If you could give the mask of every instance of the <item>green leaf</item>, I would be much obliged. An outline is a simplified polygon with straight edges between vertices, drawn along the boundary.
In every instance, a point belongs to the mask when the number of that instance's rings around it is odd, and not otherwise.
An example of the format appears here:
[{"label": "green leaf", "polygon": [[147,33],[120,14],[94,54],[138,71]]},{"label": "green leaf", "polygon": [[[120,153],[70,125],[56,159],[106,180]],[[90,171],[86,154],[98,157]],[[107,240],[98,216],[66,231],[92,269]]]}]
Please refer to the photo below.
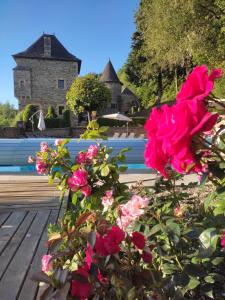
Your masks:
[{"label": "green leaf", "polygon": [[224,261],[224,257],[214,257],[216,258],[212,259],[212,261],[211,261],[213,265],[217,266],[218,265]]},{"label": "green leaf", "polygon": [[153,235],[158,232],[162,229],[162,225],[160,224],[156,224],[158,225],[154,225],[151,229],[148,235],[149,236]]},{"label": "green leaf", "polygon": [[187,289],[191,289],[191,290],[196,288],[200,283],[200,282],[197,278],[193,277],[192,276],[189,282],[187,287],[189,288]]},{"label": "green leaf", "polygon": [[75,205],[76,205],[78,197],[78,194],[77,193],[73,193],[72,200],[72,204]]},{"label": "green leaf", "polygon": [[87,240],[91,247],[93,249],[95,245],[96,241],[96,232],[95,231],[91,231],[88,235]]},{"label": "green leaf", "polygon": [[120,166],[119,168],[119,172],[125,172],[126,171],[128,167],[126,166]]},{"label": "green leaf", "polygon": [[[201,241],[202,251],[202,255],[205,256],[211,256],[215,251],[217,247],[217,243],[219,236],[217,233],[216,228],[209,228],[205,230],[204,230],[199,237],[200,243]],[[208,250],[204,252],[204,250]]]},{"label": "green leaf", "polygon": [[184,272],[190,276],[197,277],[202,277],[207,275],[207,273],[203,267],[201,265],[197,264],[188,264],[190,265],[186,265],[184,269]]},{"label": "green leaf", "polygon": [[136,287],[135,286],[133,287],[128,291],[127,298],[129,300],[135,300],[136,298]]},{"label": "green leaf", "polygon": [[211,275],[209,275],[204,278],[205,282],[210,283],[214,283],[215,281],[214,277]]},{"label": "green leaf", "polygon": [[105,177],[108,176],[108,175],[110,171],[110,170],[108,166],[109,165],[103,165],[101,169],[101,176]]}]

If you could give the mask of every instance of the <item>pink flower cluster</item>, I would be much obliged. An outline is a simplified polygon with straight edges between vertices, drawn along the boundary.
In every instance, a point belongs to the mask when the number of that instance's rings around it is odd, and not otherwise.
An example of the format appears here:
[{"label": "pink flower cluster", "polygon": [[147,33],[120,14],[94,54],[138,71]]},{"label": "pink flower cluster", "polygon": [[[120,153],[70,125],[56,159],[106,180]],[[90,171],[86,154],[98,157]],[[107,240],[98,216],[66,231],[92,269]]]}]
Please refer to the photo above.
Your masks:
[{"label": "pink flower cluster", "polygon": [[99,150],[97,146],[95,145],[90,145],[87,151],[85,152],[81,151],[76,157],[76,162],[79,164],[88,163],[92,162],[92,161],[97,155]]},{"label": "pink flower cluster", "polygon": [[121,228],[125,229],[127,227],[133,222],[139,218],[144,212],[144,209],[148,206],[149,202],[149,199],[146,197],[142,197],[137,195],[133,195],[131,199],[126,203],[119,206],[120,214],[120,215],[117,219],[117,225]]},{"label": "pink flower cluster", "polygon": [[221,247],[225,249],[225,230],[222,234],[221,239]]},{"label": "pink flower cluster", "polygon": [[177,96],[177,102],[172,106],[164,105],[159,108],[153,108],[148,120],[145,125],[145,129],[147,133],[148,140],[144,154],[146,165],[159,171],[163,176],[167,177],[166,167],[170,164],[178,173],[189,173],[191,170],[198,173],[202,171],[202,166],[200,162],[200,158],[196,157],[193,147],[193,137],[200,134],[211,130],[217,121],[218,115],[208,112],[206,104],[204,100],[209,95],[213,88],[215,79],[222,76],[222,71],[219,69],[214,69],[209,76],[206,66],[203,65],[195,68],[186,80]]},{"label": "pink flower cluster", "polygon": [[38,159],[36,161],[36,169],[38,174],[45,174],[47,173],[47,169],[48,167],[47,163],[44,162]]},{"label": "pink flower cluster", "polygon": [[52,256],[50,255],[43,255],[42,258],[41,263],[42,261],[42,270],[43,272],[47,272],[51,270],[53,266],[52,265],[52,261],[51,263]]},{"label": "pink flower cluster", "polygon": [[82,169],[79,169],[74,172],[73,173],[71,177],[69,177],[67,181],[68,185],[72,191],[76,191],[79,189],[83,194],[86,197],[90,196],[91,192],[91,188],[88,184],[87,177],[88,177],[88,173],[87,171]]},{"label": "pink flower cluster", "polygon": [[102,198],[102,202],[103,208],[104,206],[103,212],[107,211],[109,207],[113,204],[114,200],[113,194],[113,190],[110,190],[106,191],[104,196]]},{"label": "pink flower cluster", "polygon": [[107,256],[109,255],[118,253],[120,251],[120,247],[119,245],[125,238],[125,234],[123,230],[116,226],[112,226],[112,228],[104,235],[97,234],[95,246],[95,249],[96,253],[102,256]]},{"label": "pink flower cluster", "polygon": [[62,144],[63,140],[64,139],[56,139],[54,144],[56,145],[54,146],[60,146]]},{"label": "pink flower cluster", "polygon": [[40,147],[40,151],[43,152],[47,152],[49,148],[47,142],[41,142]]}]

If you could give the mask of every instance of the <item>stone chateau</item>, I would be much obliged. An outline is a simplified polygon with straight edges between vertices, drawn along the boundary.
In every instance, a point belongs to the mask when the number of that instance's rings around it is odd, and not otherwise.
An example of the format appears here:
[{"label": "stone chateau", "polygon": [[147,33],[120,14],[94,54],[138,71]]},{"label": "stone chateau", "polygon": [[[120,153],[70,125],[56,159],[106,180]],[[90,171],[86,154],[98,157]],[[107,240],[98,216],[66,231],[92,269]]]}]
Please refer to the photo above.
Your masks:
[{"label": "stone chateau", "polygon": [[[14,72],[14,93],[19,103],[19,110],[23,110],[28,103],[36,106],[46,112],[50,105],[54,107],[57,114],[60,116],[65,108],[66,102],[66,94],[75,78],[79,75],[81,66],[81,60],[69,52],[60,42],[55,35],[44,34],[25,51],[12,55],[17,65],[13,70]],[[132,106],[138,107],[139,103],[136,96],[127,88],[122,89],[122,84],[119,80],[110,60],[105,67],[100,79],[110,90],[112,95],[112,101],[108,106],[104,113],[111,113],[119,111],[125,113],[129,112]]]}]

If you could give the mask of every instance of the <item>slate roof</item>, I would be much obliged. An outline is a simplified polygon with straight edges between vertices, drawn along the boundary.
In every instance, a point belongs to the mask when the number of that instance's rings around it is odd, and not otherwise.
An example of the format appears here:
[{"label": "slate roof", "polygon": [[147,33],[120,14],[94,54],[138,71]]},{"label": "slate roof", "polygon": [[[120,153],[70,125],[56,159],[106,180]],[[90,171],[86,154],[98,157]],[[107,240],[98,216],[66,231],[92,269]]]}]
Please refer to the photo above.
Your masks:
[{"label": "slate roof", "polygon": [[[76,57],[69,52],[68,51],[60,42],[56,37],[55,35],[44,34],[28,48],[24,51],[13,55],[14,58],[29,58],[36,59],[34,58],[43,59],[57,60],[68,61],[73,61],[78,63],[78,72],[80,72],[81,62],[81,60]],[[44,56],[44,37],[50,37],[51,39],[51,56],[48,57]]]},{"label": "slate roof", "polygon": [[119,79],[113,66],[110,60],[109,60],[105,67],[101,76],[99,80],[102,82],[116,82],[122,84]]},{"label": "slate roof", "polygon": [[122,94],[127,95],[134,95],[136,98],[136,96],[131,90],[126,87],[122,90]]}]

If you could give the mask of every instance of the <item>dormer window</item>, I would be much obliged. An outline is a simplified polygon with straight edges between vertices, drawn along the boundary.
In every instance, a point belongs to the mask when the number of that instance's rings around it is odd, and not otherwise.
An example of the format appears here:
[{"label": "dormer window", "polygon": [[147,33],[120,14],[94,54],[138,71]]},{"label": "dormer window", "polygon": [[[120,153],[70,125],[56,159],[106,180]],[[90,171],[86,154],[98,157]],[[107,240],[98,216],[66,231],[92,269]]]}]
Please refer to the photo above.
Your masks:
[{"label": "dormer window", "polygon": [[25,85],[25,84],[24,80],[21,80],[20,83],[20,87],[24,87]]},{"label": "dormer window", "polygon": [[58,89],[64,89],[65,85],[64,80],[60,79],[58,81]]}]

